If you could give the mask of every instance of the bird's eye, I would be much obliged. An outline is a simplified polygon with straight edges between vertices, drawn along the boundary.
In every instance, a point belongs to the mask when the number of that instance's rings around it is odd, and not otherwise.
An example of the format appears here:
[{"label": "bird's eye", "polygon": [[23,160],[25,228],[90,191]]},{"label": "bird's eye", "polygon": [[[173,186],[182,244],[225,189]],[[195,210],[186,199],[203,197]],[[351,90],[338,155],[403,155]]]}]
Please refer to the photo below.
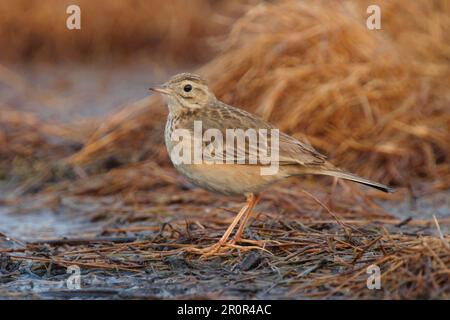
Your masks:
[{"label": "bird's eye", "polygon": [[189,84],[188,84],[184,86],[183,89],[185,92],[190,92],[192,90],[192,86]]}]

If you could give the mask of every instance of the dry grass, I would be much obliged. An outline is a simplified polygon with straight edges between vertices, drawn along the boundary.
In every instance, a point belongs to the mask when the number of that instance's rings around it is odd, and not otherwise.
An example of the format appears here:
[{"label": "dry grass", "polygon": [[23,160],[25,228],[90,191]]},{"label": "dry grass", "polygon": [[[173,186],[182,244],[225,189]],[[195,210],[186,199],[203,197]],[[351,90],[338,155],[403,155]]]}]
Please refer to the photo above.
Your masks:
[{"label": "dry grass", "polygon": [[[237,16],[245,10],[251,1],[220,1],[194,0],[187,2],[179,0],[125,1],[117,0],[109,1],[105,0],[95,1],[80,0],[72,1],[47,0],[43,1],[29,1],[19,0],[12,3],[0,2],[0,43],[2,48],[0,58],[15,61],[53,61],[57,60],[68,61],[83,61],[120,59],[157,58],[172,63],[198,63],[211,55],[210,38],[222,35]],[[81,8],[81,31],[69,31],[66,27],[66,8],[74,3]]]},{"label": "dry grass", "polygon": [[[289,1],[283,4],[257,6],[236,22],[224,45],[224,52],[199,70],[210,82],[215,93],[226,102],[244,107],[275,123],[280,129],[302,138],[306,137],[337,164],[365,176],[395,185],[410,186],[413,179],[420,177],[448,179],[450,154],[450,99],[448,91],[450,76],[447,26],[450,18],[442,13],[450,11],[445,2],[434,4],[425,1],[415,4],[412,9],[401,11],[408,6],[408,2],[400,2],[394,7],[383,3],[382,7],[388,18],[383,31],[367,31],[360,7],[349,5],[336,8],[317,3],[313,5]],[[127,154],[129,158],[143,159],[135,154],[136,148],[119,148],[130,142],[141,145],[140,152],[147,150],[138,137],[161,135],[162,111],[155,106],[160,104],[149,99],[140,107],[132,106],[107,121],[81,152],[72,158],[76,163],[92,162],[111,154],[120,155]],[[422,12],[420,26],[398,32],[397,25],[411,20],[414,10]],[[403,12],[394,16],[394,12]]]},{"label": "dry grass", "polygon": [[[262,243],[264,250],[246,250],[222,251],[221,255],[204,260],[186,251],[193,246],[202,247],[217,241],[239,208],[224,197],[217,197],[198,189],[182,192],[177,185],[175,171],[162,173],[153,167],[146,167],[147,174],[139,183],[147,182],[148,192],[142,192],[126,189],[121,197],[105,198],[96,193],[96,182],[92,180],[79,184],[76,196],[57,194],[46,198],[45,203],[35,197],[22,202],[22,207],[31,202],[35,211],[43,206],[71,212],[70,216],[83,216],[86,221],[99,226],[98,231],[79,231],[76,237],[46,239],[24,243],[11,239],[3,242],[4,249],[0,249],[6,278],[13,280],[19,270],[32,261],[30,270],[36,277],[51,280],[66,272],[62,268],[75,264],[81,266],[85,279],[91,275],[115,277],[114,283],[119,284],[124,275],[127,280],[122,285],[109,285],[110,297],[151,298],[155,291],[167,296],[184,297],[179,292],[190,292],[193,298],[307,298],[418,299],[449,298],[450,261],[448,235],[436,236],[436,227],[432,220],[411,219],[402,221],[391,217],[373,204],[363,203],[369,199],[359,196],[347,202],[353,191],[337,190],[338,200],[314,190],[315,194],[328,204],[326,208],[318,204],[314,198],[293,188],[281,187],[264,196],[245,238],[256,239]],[[368,267],[375,264],[381,268],[381,290],[369,290],[366,286]],[[82,296],[83,292],[65,291],[54,292],[69,297]],[[337,220],[328,212],[330,208],[341,217]],[[440,219],[441,226],[448,226],[449,219]],[[126,290],[132,287],[146,289],[139,295],[140,290]],[[129,169],[127,178],[133,179],[133,169]],[[97,290],[93,283],[88,291]]]}]

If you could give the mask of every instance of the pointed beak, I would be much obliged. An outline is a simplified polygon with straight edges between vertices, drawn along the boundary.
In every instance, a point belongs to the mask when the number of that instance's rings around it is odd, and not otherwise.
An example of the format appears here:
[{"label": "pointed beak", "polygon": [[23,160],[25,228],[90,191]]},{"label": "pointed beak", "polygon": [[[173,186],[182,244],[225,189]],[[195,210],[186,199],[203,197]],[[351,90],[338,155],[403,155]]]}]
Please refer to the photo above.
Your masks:
[{"label": "pointed beak", "polygon": [[152,87],[150,88],[149,89],[149,90],[155,92],[168,95],[171,94],[171,91],[168,89],[164,87]]}]

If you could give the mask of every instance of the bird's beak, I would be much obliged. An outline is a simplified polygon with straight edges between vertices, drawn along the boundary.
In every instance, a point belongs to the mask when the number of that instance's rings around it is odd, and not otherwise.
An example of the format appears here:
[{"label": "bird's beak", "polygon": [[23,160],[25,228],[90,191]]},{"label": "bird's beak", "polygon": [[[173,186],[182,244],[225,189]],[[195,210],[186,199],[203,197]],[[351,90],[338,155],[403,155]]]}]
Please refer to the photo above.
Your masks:
[{"label": "bird's beak", "polygon": [[164,87],[153,87],[149,88],[149,90],[155,92],[164,94],[168,95],[171,94],[171,91],[168,89]]}]

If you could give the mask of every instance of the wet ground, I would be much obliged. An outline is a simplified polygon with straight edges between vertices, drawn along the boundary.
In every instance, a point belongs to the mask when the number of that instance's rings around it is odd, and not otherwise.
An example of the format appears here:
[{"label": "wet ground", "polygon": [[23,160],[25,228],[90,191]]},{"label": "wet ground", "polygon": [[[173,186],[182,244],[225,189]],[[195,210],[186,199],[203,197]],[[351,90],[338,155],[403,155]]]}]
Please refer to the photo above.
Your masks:
[{"label": "wet ground", "polygon": [[[73,299],[95,298],[99,299],[122,298],[240,298],[264,299],[285,298],[308,298],[297,292],[292,292],[291,280],[273,257],[263,252],[253,251],[238,256],[233,262],[224,264],[220,258],[206,261],[195,259],[188,259],[182,254],[166,257],[160,257],[159,261],[151,261],[137,272],[129,272],[118,270],[97,270],[90,268],[81,268],[80,288],[73,290],[70,269],[51,263],[36,268],[36,260],[11,260],[7,254],[0,254],[0,298],[40,298]],[[85,212],[96,212],[95,201],[89,201],[89,207],[76,202],[76,198],[68,199],[62,201],[57,211],[41,210],[33,210],[33,201],[13,206],[1,206],[0,211],[0,249],[20,249],[24,243],[42,243],[46,240],[59,239],[96,238],[105,234],[105,222]],[[389,207],[400,222],[411,223],[410,227],[388,226],[391,230],[420,235],[437,235],[437,231],[432,224],[426,225],[415,225],[411,222],[420,219],[431,220],[433,213],[439,219],[442,232],[448,233],[450,224],[449,191],[417,200],[416,209],[412,210],[406,201],[394,208],[392,204],[384,203],[384,207]],[[159,231],[156,227],[154,231],[146,231],[134,233],[138,238],[129,241],[156,237]],[[298,264],[295,268],[296,274],[309,274],[315,266]],[[136,226],[142,227],[161,226],[160,220],[151,218]],[[41,256],[46,256],[45,251],[55,249],[44,245],[38,249],[43,251]],[[100,201],[106,203],[115,201],[107,197]],[[113,226],[129,226],[114,222]],[[11,255],[16,256],[23,255],[20,251]],[[125,237],[132,233],[121,235]],[[413,220],[407,221],[408,216]],[[374,291],[374,298],[378,297]]]}]

